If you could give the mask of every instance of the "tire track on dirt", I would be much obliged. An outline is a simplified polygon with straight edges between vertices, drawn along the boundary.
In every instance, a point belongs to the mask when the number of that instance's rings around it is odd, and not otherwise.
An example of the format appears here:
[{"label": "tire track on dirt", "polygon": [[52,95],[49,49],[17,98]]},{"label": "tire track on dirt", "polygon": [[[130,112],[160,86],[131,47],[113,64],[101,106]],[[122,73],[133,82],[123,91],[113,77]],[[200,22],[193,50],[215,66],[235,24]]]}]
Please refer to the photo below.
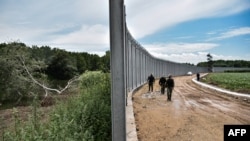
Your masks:
[{"label": "tire track on dirt", "polygon": [[[223,140],[223,130],[224,124],[250,124],[250,104],[234,98],[226,96],[214,91],[200,87],[195,84],[191,81],[192,76],[183,76],[174,78],[176,86],[173,92],[172,102],[166,102],[167,97],[159,92],[160,88],[157,80],[154,86],[157,91],[150,93],[147,92],[147,85],[144,86],[135,93],[133,97],[133,105],[138,139],[143,141],[170,140],[168,141],[185,140],[209,140],[207,141],[216,140]],[[144,97],[145,94],[150,96],[148,97]]]}]

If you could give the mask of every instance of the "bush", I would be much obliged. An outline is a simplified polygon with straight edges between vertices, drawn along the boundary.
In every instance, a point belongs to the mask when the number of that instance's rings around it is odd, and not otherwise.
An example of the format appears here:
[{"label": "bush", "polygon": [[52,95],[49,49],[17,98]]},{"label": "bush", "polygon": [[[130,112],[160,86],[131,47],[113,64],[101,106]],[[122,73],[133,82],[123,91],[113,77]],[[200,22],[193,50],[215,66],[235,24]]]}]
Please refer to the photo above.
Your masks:
[{"label": "bush", "polygon": [[[80,94],[77,96],[71,98],[66,102],[60,104],[56,107],[55,111],[51,113],[50,120],[47,124],[42,124],[41,120],[37,120],[40,118],[36,113],[37,104],[34,104],[34,112],[31,119],[25,126],[21,125],[17,122],[15,129],[15,132],[5,132],[4,139],[8,141],[19,140],[24,140],[28,141],[35,140],[50,140],[57,141],[66,140],[64,141],[70,140],[79,141],[77,140],[86,141],[111,141],[111,117],[110,80],[109,74],[98,72],[87,72],[81,76],[80,85]],[[15,116],[16,122],[19,121],[17,116]]]},{"label": "bush", "polygon": [[67,80],[72,78],[75,74],[77,70],[74,64],[71,60],[73,60],[74,59],[70,59],[69,54],[68,56],[67,52],[59,52],[53,56],[51,61],[48,65],[47,71],[48,75],[56,79],[63,80]]}]

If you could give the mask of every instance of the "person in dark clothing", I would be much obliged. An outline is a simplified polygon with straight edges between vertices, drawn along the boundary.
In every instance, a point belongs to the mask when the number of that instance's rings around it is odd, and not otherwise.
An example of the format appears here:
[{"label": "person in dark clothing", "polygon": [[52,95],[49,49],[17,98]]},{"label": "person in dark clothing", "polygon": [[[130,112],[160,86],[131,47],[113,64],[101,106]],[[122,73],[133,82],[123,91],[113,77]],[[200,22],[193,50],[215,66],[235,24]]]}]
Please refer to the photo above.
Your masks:
[{"label": "person in dark clothing", "polygon": [[161,94],[164,94],[165,93],[166,81],[167,81],[165,77],[161,77],[159,81],[159,85],[161,86]]},{"label": "person in dark clothing", "polygon": [[153,85],[155,81],[155,79],[153,75],[152,74],[148,77],[147,82],[148,80],[149,89],[149,93],[150,91],[153,92]]},{"label": "person in dark clothing", "polygon": [[175,80],[173,80],[171,75],[170,74],[166,82],[167,91],[167,95],[168,99],[166,100],[171,101],[172,93],[172,92],[174,88],[174,84],[175,86],[174,81]]},{"label": "person in dark clothing", "polygon": [[198,73],[196,74],[197,78],[197,81],[201,80],[200,79],[200,74]]}]

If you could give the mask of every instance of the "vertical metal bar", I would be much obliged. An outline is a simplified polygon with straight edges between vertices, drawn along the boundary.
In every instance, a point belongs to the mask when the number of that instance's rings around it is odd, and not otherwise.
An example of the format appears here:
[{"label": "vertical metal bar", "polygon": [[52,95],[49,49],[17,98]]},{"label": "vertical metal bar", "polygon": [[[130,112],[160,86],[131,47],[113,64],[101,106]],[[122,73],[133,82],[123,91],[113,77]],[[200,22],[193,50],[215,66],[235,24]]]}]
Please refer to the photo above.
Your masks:
[{"label": "vertical metal bar", "polygon": [[129,80],[130,84],[130,89],[134,88],[133,87],[133,65],[132,61],[133,63],[132,56],[132,40],[130,40],[130,49],[129,47],[130,55],[130,59],[129,57],[130,61],[130,82]]},{"label": "vertical metal bar", "polygon": [[132,58],[133,62],[133,90],[136,86],[136,43],[134,42],[132,50],[133,54]]},{"label": "vertical metal bar", "polygon": [[137,76],[136,74],[137,78],[137,83],[136,87],[138,87],[140,83],[140,77],[139,79],[140,73],[140,58],[139,51],[140,53],[139,46],[137,46],[136,53],[136,60],[137,64],[136,65],[137,71],[136,72]]},{"label": "vertical metal bar", "polygon": [[140,51],[141,61],[141,73],[140,77],[141,75],[141,80],[140,85],[143,84],[143,78],[142,80],[144,73],[144,56],[142,50]]},{"label": "vertical metal bar", "polygon": [[[125,73],[124,71],[125,86],[125,92],[124,92],[126,97],[125,98],[126,102],[125,100],[126,105],[125,108],[125,113],[126,111],[127,102],[128,92],[128,80],[129,82],[128,77],[128,51],[127,53],[128,47],[127,48],[128,44],[128,40],[127,40],[128,38],[125,19],[125,14],[124,16],[124,23],[125,21],[124,26],[124,36],[125,34],[124,41],[124,69]],[[124,15],[125,13],[125,5],[124,7]]]},{"label": "vertical metal bar", "polygon": [[125,50],[124,46],[125,42],[124,40],[125,32],[124,5],[124,1],[122,0],[110,0],[109,2],[110,26],[110,30],[111,62],[111,99],[112,121],[112,141],[126,141],[126,118],[125,111],[126,97],[125,90],[126,86],[125,77],[126,76],[125,71],[125,53],[124,55]]},{"label": "vertical metal bar", "polygon": [[[125,48],[126,52],[125,50],[126,58],[125,57],[126,62],[126,68],[125,66],[127,76],[126,76],[125,80],[126,78],[126,87],[127,85],[126,89],[128,92],[129,84],[129,45],[128,34],[125,30],[125,36],[126,34],[125,39],[126,39],[125,42]],[[128,94],[127,91],[126,94]]]},{"label": "vertical metal bar", "polygon": [[135,54],[135,85],[136,83],[135,87],[138,87],[138,67],[139,69],[138,64],[138,51],[137,46],[138,46],[136,43]]}]

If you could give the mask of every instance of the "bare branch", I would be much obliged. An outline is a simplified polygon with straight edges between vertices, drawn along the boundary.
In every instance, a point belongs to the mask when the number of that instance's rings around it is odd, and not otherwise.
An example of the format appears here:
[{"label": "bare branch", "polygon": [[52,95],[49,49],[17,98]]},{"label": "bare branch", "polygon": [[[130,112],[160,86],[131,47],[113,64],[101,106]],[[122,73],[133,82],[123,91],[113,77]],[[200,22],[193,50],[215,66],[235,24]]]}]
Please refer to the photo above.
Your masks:
[{"label": "bare branch", "polygon": [[48,94],[47,90],[48,91],[53,91],[58,93],[59,94],[63,93],[65,90],[69,88],[71,84],[77,80],[78,80],[78,77],[74,77],[68,81],[66,86],[62,89],[60,90],[48,87],[43,84],[39,83],[32,75],[29,71],[26,65],[25,66],[25,62],[22,56],[21,55],[20,59],[25,70],[33,82],[44,89],[46,94],[45,93],[45,98]]}]

